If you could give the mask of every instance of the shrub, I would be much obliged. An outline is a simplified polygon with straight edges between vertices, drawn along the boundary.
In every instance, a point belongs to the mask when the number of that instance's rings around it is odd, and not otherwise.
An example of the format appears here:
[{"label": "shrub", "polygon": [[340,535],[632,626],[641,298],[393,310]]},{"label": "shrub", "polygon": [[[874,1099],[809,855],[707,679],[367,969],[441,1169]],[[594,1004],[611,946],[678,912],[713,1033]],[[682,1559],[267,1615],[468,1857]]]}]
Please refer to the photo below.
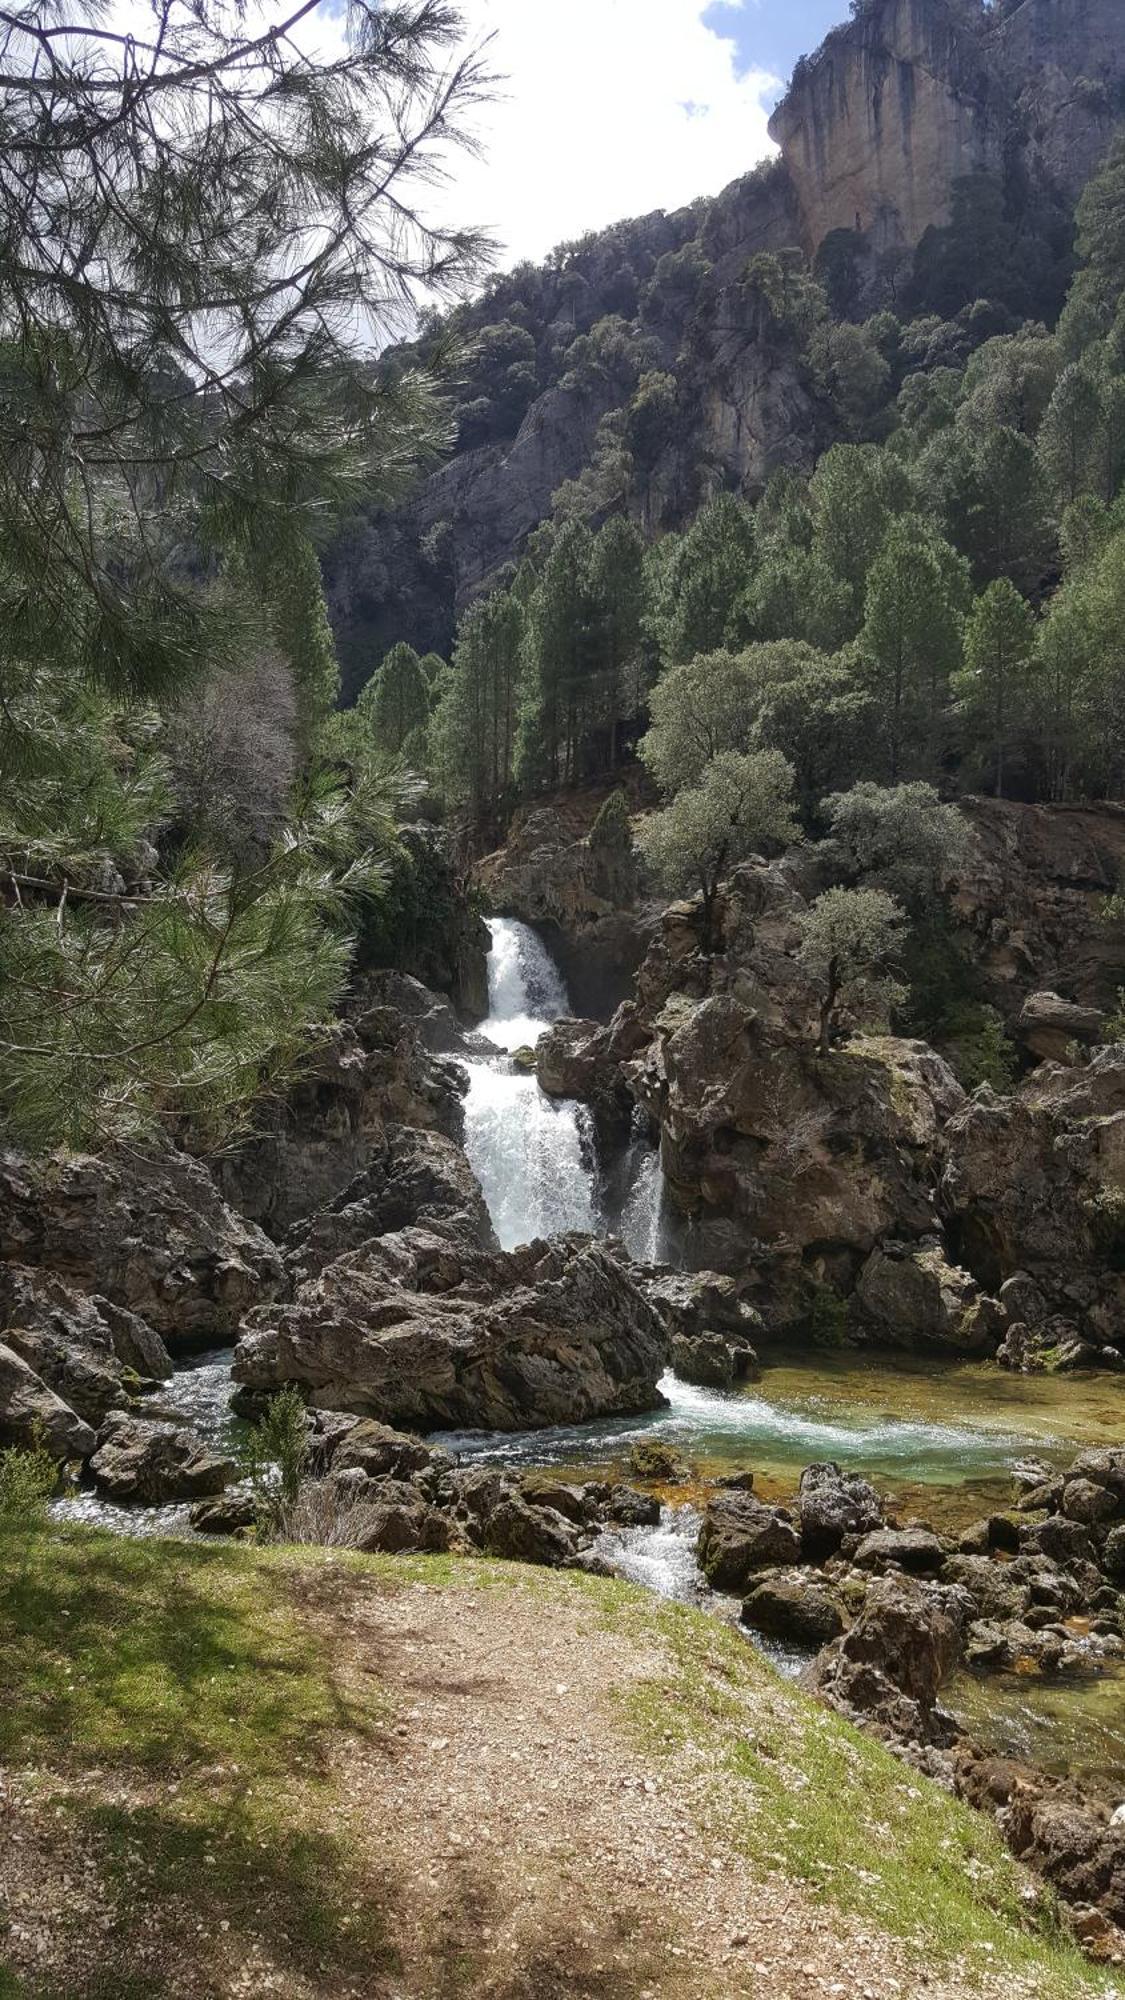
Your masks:
[{"label": "shrub", "polygon": [[246,1469],[252,1485],[257,1506],[259,1532],[264,1539],[274,1539],[281,1519],[297,1500],[310,1453],[306,1407],[298,1389],[290,1384],[272,1396],[262,1420],[251,1434],[245,1447]]},{"label": "shrub", "polygon": [[58,1482],[58,1468],[39,1437],[28,1447],[11,1447],[0,1453],[0,1526],[32,1526],[41,1519]]}]

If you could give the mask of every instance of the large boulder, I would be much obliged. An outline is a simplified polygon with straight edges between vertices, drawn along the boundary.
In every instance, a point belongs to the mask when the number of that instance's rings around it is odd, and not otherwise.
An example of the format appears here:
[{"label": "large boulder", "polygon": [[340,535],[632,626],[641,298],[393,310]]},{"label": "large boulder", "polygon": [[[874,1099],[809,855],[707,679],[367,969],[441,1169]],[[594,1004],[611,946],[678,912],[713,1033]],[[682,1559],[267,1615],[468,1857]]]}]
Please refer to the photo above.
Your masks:
[{"label": "large boulder", "polygon": [[206,1168],[169,1144],[143,1152],[121,1146],[97,1157],[56,1155],[35,1162],[13,1153],[0,1153],[0,1256],[22,1265],[49,1269],[79,1289],[99,1295],[142,1318],[172,1348],[216,1344],[233,1331],[247,1308],[278,1293],[284,1282],[280,1253],[259,1228],[237,1216],[223,1199]]},{"label": "large boulder", "polygon": [[771,1573],[755,1586],[742,1605],[741,1621],[755,1631],[802,1646],[822,1646],[843,1632],[845,1620],[839,1600],[825,1584],[802,1570]]},{"label": "large boulder", "polygon": [[220,1493],[237,1475],[237,1465],[214,1450],[191,1429],[114,1412],[105,1422],[88,1468],[99,1491],[111,1499],[155,1506],[177,1501],[200,1499]]},{"label": "large boulder", "polygon": [[822,1652],[810,1671],[809,1685],[833,1706],[854,1719],[870,1724],[898,1740],[923,1741],[945,1734],[944,1720],[934,1706],[942,1683],[960,1659],[972,1606],[962,1590],[900,1576],[876,1578],[853,1625]]},{"label": "large boulder", "polygon": [[393,1232],[337,1259],[299,1290],[294,1304],[251,1312],[238,1339],[233,1372],[251,1402],[289,1382],[299,1383],[313,1406],[371,1415],[399,1427],[423,1430],[468,1427],[508,1430],[644,1412],[663,1403],[657,1385],[664,1366],[665,1328],[624,1267],[605,1246],[584,1237],[559,1238],[500,1254],[480,1250],[446,1225]]},{"label": "large boulder", "polygon": [[552,1023],[536,1046],[536,1070],[541,1089],[551,1097],[579,1100],[591,1107],[598,1139],[604,1146],[623,1141],[629,1133],[634,1105],[622,1074],[613,1043],[612,1030],[595,1022],[565,1019]]},{"label": "large boulder", "polygon": [[1021,1008],[1016,1024],[1017,1033],[1024,1047],[1037,1061],[1068,1062],[1075,1048],[1086,1049],[1103,1040],[1105,1016],[1100,1009],[1065,999],[1053,991],[1040,991],[1028,995]]},{"label": "large boulder", "polygon": [[836,1553],[847,1538],[866,1535],[883,1525],[883,1506],[873,1486],[859,1474],[843,1471],[835,1462],[821,1462],[808,1465],[801,1474],[797,1506],[802,1552],[809,1561],[823,1561]]},{"label": "large boulder", "polygon": [[985,1296],[970,1274],[950,1263],[938,1238],[911,1244],[887,1242],[873,1250],[858,1277],[853,1315],[886,1343],[973,1355],[994,1352],[1002,1334],[1003,1318],[997,1302]]},{"label": "large boulder", "polygon": [[873,1036],[857,1039],[820,1059],[813,1039],[798,1040],[773,1028],[737,991],[700,998],[674,991],[654,1019],[652,1041],[625,1067],[632,1088],[661,1130],[661,1153],[670,1194],[677,1206],[691,1215],[699,1254],[718,1269],[753,1269],[757,1282],[755,1300],[769,1325],[790,1325],[804,1316],[808,1277],[830,1265],[848,1283],[861,1262],[887,1237],[909,1240],[935,1235],[940,1224],[934,1198],[934,1161],[944,1123],[965,1100],[948,1067],[924,1044]]},{"label": "large boulder", "polygon": [[75,1289],[54,1273],[16,1264],[0,1264],[0,1336],[66,1404],[90,1424],[99,1425],[109,1409],[123,1405],[142,1377],[165,1379],[172,1371],[172,1361],[161,1338],[137,1316]]},{"label": "large boulder", "polygon": [[801,1545],[792,1523],[783,1510],[763,1504],[747,1491],[719,1491],[710,1496],[698,1537],[696,1558],[709,1582],[717,1590],[747,1593],[755,1572],[798,1562]]},{"label": "large boulder", "polygon": [[95,1447],[96,1433],[46,1385],[24,1359],[11,1348],[0,1342],[0,1446],[29,1447],[40,1441],[57,1461],[88,1457]]}]

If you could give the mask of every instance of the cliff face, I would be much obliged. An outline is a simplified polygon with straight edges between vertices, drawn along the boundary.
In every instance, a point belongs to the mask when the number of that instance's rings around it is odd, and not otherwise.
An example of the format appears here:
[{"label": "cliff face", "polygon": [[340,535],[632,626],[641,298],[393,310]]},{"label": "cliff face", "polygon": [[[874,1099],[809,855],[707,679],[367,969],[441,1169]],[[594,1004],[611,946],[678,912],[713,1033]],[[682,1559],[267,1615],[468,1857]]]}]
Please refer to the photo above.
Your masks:
[{"label": "cliff face", "polygon": [[798,65],[790,90],[769,124],[795,186],[805,247],[811,252],[833,229],[859,229],[877,249],[917,243],[927,227],[948,221],[951,182],[978,169],[997,171],[1018,158],[1028,170],[1045,173],[1064,190],[1075,193],[1096,166],[1121,111],[1125,81],[1125,48],[1118,0],[1024,0],[1014,9],[987,13],[967,0],[870,0],[851,23],[831,33],[816,56]]},{"label": "cliff face", "polygon": [[[764,348],[740,310],[739,283],[753,255],[801,245],[810,257],[833,229],[861,230],[876,291],[882,258],[903,264],[928,227],[948,221],[952,183],[981,168],[1073,197],[1097,164],[1125,107],[1125,48],[1118,0],[906,0],[865,0],[853,21],[832,32],[813,59],[800,63],[770,126],[782,154],[708,200],[672,214],[653,213],[599,233],[538,268],[525,267],[496,282],[465,316],[463,333],[524,343],[528,386],[513,402],[506,396],[503,357],[471,381],[460,447],[395,514],[358,519],[326,554],[325,579],[348,688],[360,684],[396,639],[447,654],[457,611],[521,552],[563,483],[580,477],[596,457],[601,419],[626,406],[643,371],[655,368],[675,378],[675,414],[637,510],[650,531],[679,526],[718,485],[755,493],[778,464],[810,465],[821,443],[808,384],[786,355]],[[611,319],[634,345],[633,374],[575,362],[583,337]],[[694,266],[661,287],[664,267],[694,255]]]},{"label": "cliff face", "polygon": [[1000,95],[982,57],[978,34],[940,0],[881,0],[877,6],[829,36],[815,58],[799,66],[789,93],[776,110],[769,126],[796,186],[806,247],[811,251],[834,229],[856,229],[872,237],[877,247],[918,240],[927,226],[947,220],[950,185],[956,177],[996,163],[1004,120]]}]

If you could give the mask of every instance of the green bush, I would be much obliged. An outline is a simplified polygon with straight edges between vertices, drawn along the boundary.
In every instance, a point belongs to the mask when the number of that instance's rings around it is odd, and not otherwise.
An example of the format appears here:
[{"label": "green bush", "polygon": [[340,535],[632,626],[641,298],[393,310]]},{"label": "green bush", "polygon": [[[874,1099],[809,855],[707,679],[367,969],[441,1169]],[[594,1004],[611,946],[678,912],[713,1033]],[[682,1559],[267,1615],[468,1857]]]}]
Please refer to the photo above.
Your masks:
[{"label": "green bush", "polygon": [[36,1439],[30,1447],[11,1447],[0,1453],[0,1526],[34,1525],[41,1520],[58,1481],[58,1467],[40,1439]]},{"label": "green bush", "polygon": [[805,1330],[813,1347],[822,1351],[838,1351],[849,1345],[849,1314],[848,1303],[832,1284],[827,1282],[817,1282],[811,1285],[804,1323]]},{"label": "green bush", "polygon": [[244,1448],[245,1466],[255,1494],[259,1532],[264,1539],[274,1537],[283,1512],[295,1502],[310,1455],[307,1412],[298,1388],[289,1384],[272,1397],[261,1421],[252,1432]]}]

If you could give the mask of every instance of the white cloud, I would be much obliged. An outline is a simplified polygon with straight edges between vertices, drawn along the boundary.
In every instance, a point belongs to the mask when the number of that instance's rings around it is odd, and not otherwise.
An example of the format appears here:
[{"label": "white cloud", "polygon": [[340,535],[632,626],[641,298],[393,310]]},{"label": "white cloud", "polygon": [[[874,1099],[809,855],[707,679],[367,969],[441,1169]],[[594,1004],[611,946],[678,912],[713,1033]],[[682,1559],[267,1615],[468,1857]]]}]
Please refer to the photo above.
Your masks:
[{"label": "white cloud", "polygon": [[[448,205],[458,221],[491,227],[500,241],[502,265],[525,257],[539,259],[557,243],[623,218],[677,206],[718,190],[770,152],[763,98],[777,82],[759,71],[739,75],[735,45],[720,29],[705,26],[706,0],[460,0],[471,40],[493,35],[487,59],[504,78],[502,98],[481,109],[476,128],[486,152],[482,161],[458,159]],[[722,11],[725,23],[747,0],[737,0]]]}]

